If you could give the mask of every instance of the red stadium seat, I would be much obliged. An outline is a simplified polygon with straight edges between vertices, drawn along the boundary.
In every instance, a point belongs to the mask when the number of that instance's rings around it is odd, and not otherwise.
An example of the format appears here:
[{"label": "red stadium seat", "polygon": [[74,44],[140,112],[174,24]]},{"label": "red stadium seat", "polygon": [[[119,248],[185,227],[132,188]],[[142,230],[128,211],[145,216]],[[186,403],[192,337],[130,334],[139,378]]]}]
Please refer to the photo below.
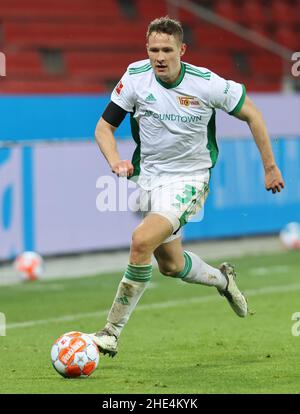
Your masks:
[{"label": "red stadium seat", "polygon": [[247,55],[250,63],[250,68],[252,73],[257,73],[262,74],[265,76],[272,77],[280,79],[283,74],[284,70],[284,63],[282,59],[278,56],[267,52],[259,53]]},{"label": "red stadium seat", "polygon": [[197,43],[198,47],[203,48],[210,51],[214,50],[219,52],[219,50],[225,51],[240,50],[247,50],[253,48],[253,45],[249,42],[234,34],[226,30],[210,25],[202,25],[195,28],[194,31],[194,36]]},{"label": "red stadium seat", "polygon": [[5,52],[6,57],[7,73],[9,77],[14,76],[29,77],[33,78],[40,77],[46,77],[48,76],[43,66],[41,57],[38,52],[34,51],[35,52]]},{"label": "red stadium seat", "polygon": [[214,72],[223,77],[228,78],[232,78],[236,72],[236,68],[233,60],[229,53],[223,53],[201,52],[202,51],[196,52],[189,52],[189,50],[183,58],[183,61],[186,61],[197,66],[204,67]]},{"label": "red stadium seat", "polygon": [[5,40],[8,47],[16,46],[21,47],[29,47],[34,48],[38,47],[67,49],[68,48],[109,48],[114,47],[118,49],[140,47],[144,48],[144,26],[139,25],[119,24],[118,27],[108,24],[105,25],[101,24],[73,23],[66,24],[62,23],[4,23],[3,30]]},{"label": "red stadium seat", "polygon": [[251,1],[240,2],[239,11],[238,9],[239,15],[239,21],[244,24],[259,24],[266,25],[269,21],[269,16],[268,11],[263,5],[260,1],[255,0],[251,0]]},{"label": "red stadium seat", "polygon": [[180,20],[180,21],[183,25],[188,25],[193,26],[199,24],[199,18],[190,12],[184,9],[180,8],[177,13],[177,15],[172,16],[175,17]]},{"label": "red stadium seat", "polygon": [[299,23],[300,19],[299,11],[300,13],[299,7],[297,7],[297,4],[293,5],[288,3],[281,0],[273,0],[271,3],[271,17],[272,21],[279,25],[285,24],[287,25],[291,25],[295,23]]},{"label": "red stadium seat", "polygon": [[139,18],[149,22],[154,19],[158,17],[167,15],[170,11],[168,8],[167,3],[166,1],[156,0],[149,1],[141,0],[136,0],[135,2],[138,13]]},{"label": "red stadium seat", "polygon": [[199,18],[192,13],[187,10],[180,7],[173,7],[168,5],[167,1],[157,0],[153,0],[149,2],[145,0],[136,0],[135,2],[138,14],[138,18],[142,20],[146,30],[148,24],[155,18],[164,16],[168,15],[172,18],[178,19],[184,25],[192,25],[199,24]]},{"label": "red stadium seat", "polygon": [[102,52],[103,53],[95,52],[67,52],[64,56],[67,72],[73,76],[84,78],[101,79],[117,79],[121,77],[130,63],[147,58],[146,50],[145,52],[128,53],[122,52],[118,53]]},{"label": "red stadium seat", "polygon": [[0,5],[0,18],[7,20],[34,20],[39,21],[44,20],[48,21],[52,20],[61,21],[68,21],[74,19],[92,19],[103,22],[107,22],[111,19],[121,19],[121,13],[116,0],[53,0],[49,1],[41,0],[1,0]]},{"label": "red stadium seat", "polygon": [[281,79],[275,78],[258,78],[253,77],[249,78],[246,78],[240,79],[240,82],[245,84],[247,92],[251,91],[252,92],[280,92],[282,88],[282,84]]},{"label": "red stadium seat", "polygon": [[223,2],[225,1],[222,0],[215,3],[214,12],[218,14],[220,16],[230,20],[235,21],[239,20],[239,15],[237,7],[230,1]]},{"label": "red stadium seat", "polygon": [[293,51],[300,50],[300,32],[292,29],[291,27],[279,27],[276,32],[275,35],[275,40],[282,45],[292,50]]}]

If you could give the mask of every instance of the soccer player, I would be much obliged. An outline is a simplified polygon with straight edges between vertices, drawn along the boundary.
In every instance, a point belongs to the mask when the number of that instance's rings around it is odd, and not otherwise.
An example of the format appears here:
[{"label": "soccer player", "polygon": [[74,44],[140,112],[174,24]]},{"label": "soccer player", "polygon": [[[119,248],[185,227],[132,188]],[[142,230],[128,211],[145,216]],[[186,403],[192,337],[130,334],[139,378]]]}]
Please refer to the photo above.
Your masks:
[{"label": "soccer player", "polygon": [[[284,182],[275,161],[263,117],[246,94],[244,85],[224,79],[206,68],[198,67],[181,61],[187,47],[183,40],[183,32],[180,22],[163,16],[151,22],[146,35],[148,59],[132,63],[112,93],[111,99],[96,127],[96,140],[112,171],[119,176],[135,178],[140,188],[140,209],[145,211],[143,220],[133,232],[128,266],[120,283],[104,329],[91,335],[102,353],[113,356],[117,353],[119,336],[150,280],[152,272],[152,254],[156,259],[161,273],[166,276],[180,279],[184,282],[217,287],[218,292],[225,297],[235,313],[244,318],[248,312],[247,301],[237,286],[235,270],[231,264],[223,263],[219,269],[212,267],[192,252],[183,250],[179,229],[200,211],[207,196],[211,169],[216,163],[218,152],[215,135],[215,109],[219,108],[247,123],[260,152],[265,174],[265,188],[275,193],[284,188]],[[128,112],[131,114],[132,135],[137,145],[132,161],[120,159],[114,133]]]}]

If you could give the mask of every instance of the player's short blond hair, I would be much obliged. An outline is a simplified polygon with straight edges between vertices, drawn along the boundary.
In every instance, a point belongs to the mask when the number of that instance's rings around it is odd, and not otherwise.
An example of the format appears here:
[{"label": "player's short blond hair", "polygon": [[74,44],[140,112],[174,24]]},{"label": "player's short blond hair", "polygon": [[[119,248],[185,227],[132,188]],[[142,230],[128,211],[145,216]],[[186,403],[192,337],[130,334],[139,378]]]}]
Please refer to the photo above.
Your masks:
[{"label": "player's short blond hair", "polygon": [[151,21],[148,27],[146,35],[146,39],[148,40],[150,35],[154,32],[161,33],[165,33],[171,35],[172,35],[177,38],[177,39],[181,44],[183,41],[183,29],[181,24],[178,20],[170,18],[169,16],[164,16],[166,17],[161,17],[154,19],[156,20]]}]

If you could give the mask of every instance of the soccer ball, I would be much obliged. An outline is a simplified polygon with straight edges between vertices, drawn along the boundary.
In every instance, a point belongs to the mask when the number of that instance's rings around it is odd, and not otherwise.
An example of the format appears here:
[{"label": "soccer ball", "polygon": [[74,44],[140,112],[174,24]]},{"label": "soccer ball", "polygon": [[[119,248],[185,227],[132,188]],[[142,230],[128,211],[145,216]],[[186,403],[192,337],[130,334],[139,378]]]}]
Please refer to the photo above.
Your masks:
[{"label": "soccer ball", "polygon": [[300,249],[300,224],[296,222],[292,222],[290,223],[289,223],[281,230],[280,235],[280,239],[286,249]]},{"label": "soccer ball", "polygon": [[43,259],[39,254],[35,252],[28,251],[20,254],[16,259],[14,263],[15,268],[23,279],[28,281],[31,280],[35,280],[39,278],[43,273]]},{"label": "soccer ball", "polygon": [[79,332],[73,331],[64,334],[56,340],[51,349],[51,358],[53,366],[59,374],[66,378],[84,378],[89,376],[94,372],[98,365],[99,361],[99,352],[98,348],[92,339],[86,334]]}]

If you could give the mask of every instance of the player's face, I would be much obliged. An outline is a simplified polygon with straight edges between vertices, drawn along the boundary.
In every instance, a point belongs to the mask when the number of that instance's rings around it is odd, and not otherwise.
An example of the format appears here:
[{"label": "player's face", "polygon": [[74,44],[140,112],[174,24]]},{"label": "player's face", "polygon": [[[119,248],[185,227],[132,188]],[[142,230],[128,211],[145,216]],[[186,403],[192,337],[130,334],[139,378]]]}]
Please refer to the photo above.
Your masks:
[{"label": "player's face", "polygon": [[157,77],[158,77],[163,81],[167,83],[173,83],[178,77],[180,73],[181,67],[181,57],[185,53],[186,45],[182,43],[180,43],[178,39],[172,35],[169,35],[165,33],[152,32],[148,39],[147,50],[150,62]]}]

